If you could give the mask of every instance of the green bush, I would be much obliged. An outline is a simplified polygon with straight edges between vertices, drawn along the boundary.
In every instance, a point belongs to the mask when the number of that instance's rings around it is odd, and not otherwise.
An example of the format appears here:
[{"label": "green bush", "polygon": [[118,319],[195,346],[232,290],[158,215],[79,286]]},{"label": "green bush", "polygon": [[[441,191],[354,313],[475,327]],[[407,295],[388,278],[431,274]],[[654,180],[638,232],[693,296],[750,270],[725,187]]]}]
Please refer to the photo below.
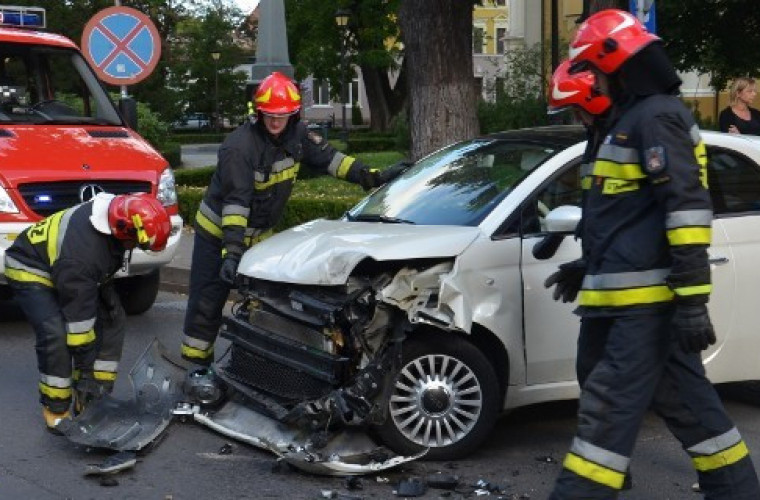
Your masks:
[{"label": "green bush", "polygon": [[181,166],[181,147],[179,143],[173,142],[168,142],[163,145],[160,151],[161,155],[168,161],[169,165],[173,168],[177,168]]},{"label": "green bush", "polygon": [[351,113],[351,124],[354,126],[361,126],[364,124],[361,109],[359,106],[358,101],[355,101],[352,106]]},{"label": "green bush", "polygon": [[358,152],[379,151],[392,151],[396,149],[396,144],[397,142],[395,137],[369,136],[349,136],[347,148],[350,155]]},{"label": "green bush", "polygon": [[205,189],[201,187],[188,186],[178,185],[177,189],[179,213],[183,219],[186,226],[191,226],[194,222],[196,213],[204,195]]},{"label": "green bush", "polygon": [[227,133],[176,133],[171,134],[171,140],[180,144],[217,144],[222,142],[226,137]]},{"label": "green bush", "polygon": [[215,166],[209,166],[207,167],[189,169],[180,169],[175,171],[175,182],[178,186],[195,187],[205,187],[209,185],[212,176],[216,168]]}]

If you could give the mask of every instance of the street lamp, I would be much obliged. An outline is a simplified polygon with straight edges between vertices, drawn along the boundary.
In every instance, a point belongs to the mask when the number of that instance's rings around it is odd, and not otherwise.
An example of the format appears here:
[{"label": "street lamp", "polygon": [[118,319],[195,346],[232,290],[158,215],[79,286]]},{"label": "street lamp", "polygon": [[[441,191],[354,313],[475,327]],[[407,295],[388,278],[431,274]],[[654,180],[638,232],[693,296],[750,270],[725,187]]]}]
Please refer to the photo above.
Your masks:
[{"label": "street lamp", "polygon": [[211,52],[211,56],[214,62],[215,78],[215,112],[214,129],[217,134],[219,131],[219,98],[218,75],[218,62],[222,53],[214,51],[216,52]]},{"label": "street lamp", "polygon": [[348,139],[348,131],[346,113],[346,106],[348,102],[348,84],[347,80],[348,70],[347,64],[348,26],[350,16],[350,12],[341,8],[335,14],[336,23],[341,33],[341,51],[340,55],[342,84],[341,92],[342,122],[342,139],[347,145]]}]

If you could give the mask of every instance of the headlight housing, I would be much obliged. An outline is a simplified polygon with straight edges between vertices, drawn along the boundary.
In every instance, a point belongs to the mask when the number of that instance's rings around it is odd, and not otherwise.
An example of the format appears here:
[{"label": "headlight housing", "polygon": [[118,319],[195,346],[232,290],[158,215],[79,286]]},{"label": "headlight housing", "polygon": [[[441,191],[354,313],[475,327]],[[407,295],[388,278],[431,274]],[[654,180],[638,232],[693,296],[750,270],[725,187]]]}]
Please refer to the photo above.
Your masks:
[{"label": "headlight housing", "polygon": [[[0,213],[18,213],[20,212],[18,208],[15,204],[6,190],[0,185]],[[176,200],[176,194],[175,197]]]},{"label": "headlight housing", "polygon": [[166,168],[162,173],[159,180],[157,191],[157,199],[165,206],[177,205],[177,197],[174,174],[170,168]]}]

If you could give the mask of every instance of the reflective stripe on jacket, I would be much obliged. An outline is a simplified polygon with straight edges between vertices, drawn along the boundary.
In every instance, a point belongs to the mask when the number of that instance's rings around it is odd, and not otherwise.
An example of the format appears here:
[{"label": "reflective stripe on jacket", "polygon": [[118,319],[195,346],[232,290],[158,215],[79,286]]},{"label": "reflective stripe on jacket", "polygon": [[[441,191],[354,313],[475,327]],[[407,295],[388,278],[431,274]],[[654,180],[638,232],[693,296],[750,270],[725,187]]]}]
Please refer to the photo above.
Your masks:
[{"label": "reflective stripe on jacket", "polygon": [[691,115],[676,96],[657,95],[640,100],[613,125],[599,148],[592,169],[592,178],[584,205],[583,224],[583,253],[588,262],[588,269],[579,296],[580,314],[619,313],[621,308],[644,308],[661,306],[677,298],[702,303],[707,302],[711,287],[707,251],[711,236],[712,209],[707,183],[705,146]]}]

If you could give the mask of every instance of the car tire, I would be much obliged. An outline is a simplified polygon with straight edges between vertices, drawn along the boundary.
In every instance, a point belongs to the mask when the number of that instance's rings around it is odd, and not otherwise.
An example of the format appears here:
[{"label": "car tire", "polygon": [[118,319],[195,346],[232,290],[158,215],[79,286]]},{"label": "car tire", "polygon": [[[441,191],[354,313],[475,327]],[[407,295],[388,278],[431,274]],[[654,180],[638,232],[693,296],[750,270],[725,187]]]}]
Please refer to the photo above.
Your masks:
[{"label": "car tire", "polygon": [[127,315],[138,315],[143,313],[150,309],[155,301],[158,293],[160,282],[160,276],[159,269],[143,275],[139,275],[125,278],[117,279],[115,283],[116,290],[120,298],[123,307]]},{"label": "car tire", "polygon": [[474,345],[461,337],[451,334],[425,332],[414,335],[404,342],[400,369],[392,378],[386,420],[375,428],[378,439],[399,455],[413,455],[429,446],[425,460],[452,460],[461,458],[473,452],[489,434],[499,413],[500,392],[498,380],[493,367],[486,356]]}]

